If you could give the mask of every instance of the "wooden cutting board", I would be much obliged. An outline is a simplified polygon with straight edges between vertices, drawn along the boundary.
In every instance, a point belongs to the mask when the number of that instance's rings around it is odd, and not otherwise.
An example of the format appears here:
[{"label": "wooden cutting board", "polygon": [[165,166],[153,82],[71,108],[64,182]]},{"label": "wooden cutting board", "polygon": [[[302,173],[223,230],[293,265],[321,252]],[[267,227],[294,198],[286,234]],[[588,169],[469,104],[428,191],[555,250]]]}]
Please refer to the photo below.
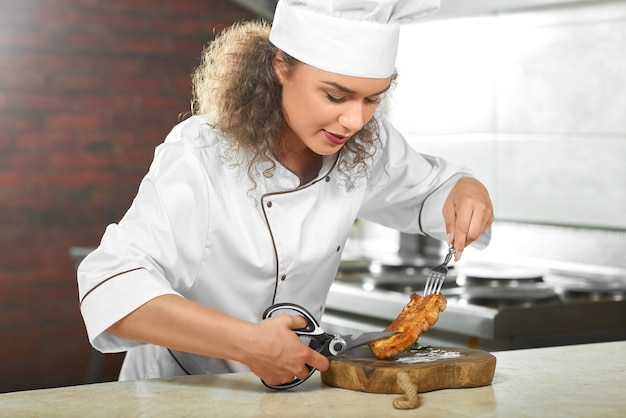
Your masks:
[{"label": "wooden cutting board", "polygon": [[403,393],[397,382],[397,373],[402,372],[407,373],[415,385],[419,393],[448,388],[463,388],[485,386],[492,382],[496,365],[496,358],[486,351],[464,348],[433,347],[431,350],[425,349],[404,353],[397,357],[384,360],[377,360],[368,348],[363,347],[349,351],[350,353],[331,358],[329,370],[321,373],[322,381],[327,385],[364,392],[375,393]]}]

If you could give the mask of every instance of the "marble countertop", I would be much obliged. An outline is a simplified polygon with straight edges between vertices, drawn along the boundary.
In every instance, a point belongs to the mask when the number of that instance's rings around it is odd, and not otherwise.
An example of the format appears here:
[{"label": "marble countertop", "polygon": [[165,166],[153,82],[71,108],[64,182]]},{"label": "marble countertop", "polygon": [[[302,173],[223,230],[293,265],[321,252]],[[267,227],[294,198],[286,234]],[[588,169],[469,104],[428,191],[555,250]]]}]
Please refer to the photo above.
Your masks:
[{"label": "marble countertop", "polygon": [[322,383],[318,373],[297,388],[287,391],[273,391],[265,388],[253,374],[209,375],[95,384],[0,394],[0,417],[150,417],[154,416],[267,417],[296,416],[333,417],[404,417],[409,416],[432,417],[622,417],[626,409],[626,341],[605,343],[497,352],[497,367],[492,385],[478,388],[440,390],[419,395],[421,405],[415,410],[396,410],[391,404],[398,395],[373,394],[329,387]]}]

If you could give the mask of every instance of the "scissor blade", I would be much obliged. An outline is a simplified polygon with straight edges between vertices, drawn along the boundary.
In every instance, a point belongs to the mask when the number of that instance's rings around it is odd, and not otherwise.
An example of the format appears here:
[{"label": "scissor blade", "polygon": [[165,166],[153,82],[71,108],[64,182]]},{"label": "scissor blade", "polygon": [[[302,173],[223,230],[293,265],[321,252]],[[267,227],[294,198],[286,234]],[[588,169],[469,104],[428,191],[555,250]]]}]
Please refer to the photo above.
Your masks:
[{"label": "scissor blade", "polygon": [[345,351],[370,343],[370,342],[390,337],[394,335],[398,334],[398,332],[391,332],[381,331],[379,332],[371,332],[365,333],[354,339],[352,339],[352,336],[347,336],[343,337],[347,344]]}]

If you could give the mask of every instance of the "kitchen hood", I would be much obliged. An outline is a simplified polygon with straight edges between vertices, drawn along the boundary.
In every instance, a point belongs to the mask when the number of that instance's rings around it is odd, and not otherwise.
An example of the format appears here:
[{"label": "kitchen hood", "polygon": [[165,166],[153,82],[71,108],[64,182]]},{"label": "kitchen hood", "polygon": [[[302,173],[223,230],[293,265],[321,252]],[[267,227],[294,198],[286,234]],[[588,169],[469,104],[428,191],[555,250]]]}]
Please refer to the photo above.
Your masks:
[{"label": "kitchen hood", "polygon": [[272,20],[277,2],[279,0],[231,0],[232,2],[237,4],[247,9],[261,17],[268,20]]},{"label": "kitchen hood", "polygon": [[[564,6],[584,2],[589,0],[474,0],[470,1],[466,0],[442,0],[440,10],[428,20],[434,20],[455,17],[474,16],[479,15],[530,10],[545,7]],[[230,0],[233,2],[268,20],[273,18],[275,8],[278,0]]]}]

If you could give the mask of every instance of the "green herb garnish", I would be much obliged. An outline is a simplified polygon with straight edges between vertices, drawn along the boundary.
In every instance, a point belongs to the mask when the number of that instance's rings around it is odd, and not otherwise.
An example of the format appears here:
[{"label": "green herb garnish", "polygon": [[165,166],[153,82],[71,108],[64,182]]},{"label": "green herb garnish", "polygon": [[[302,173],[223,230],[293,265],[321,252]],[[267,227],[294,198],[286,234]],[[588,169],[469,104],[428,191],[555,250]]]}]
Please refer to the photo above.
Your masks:
[{"label": "green herb garnish", "polygon": [[434,348],[430,345],[421,345],[418,341],[411,346],[409,348],[407,351],[429,350],[431,350]]}]

